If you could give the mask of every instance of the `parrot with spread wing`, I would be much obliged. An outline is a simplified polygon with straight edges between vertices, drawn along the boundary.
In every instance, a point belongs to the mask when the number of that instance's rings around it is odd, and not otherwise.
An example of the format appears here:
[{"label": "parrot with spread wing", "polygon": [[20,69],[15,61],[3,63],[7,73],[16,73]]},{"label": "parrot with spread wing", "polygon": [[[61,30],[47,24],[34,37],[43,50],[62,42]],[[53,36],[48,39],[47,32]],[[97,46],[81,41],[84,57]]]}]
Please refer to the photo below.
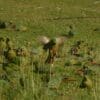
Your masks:
[{"label": "parrot with spread wing", "polygon": [[43,45],[43,49],[44,51],[48,51],[48,56],[46,60],[45,59],[45,63],[50,63],[51,65],[54,61],[55,57],[58,57],[59,55],[60,50],[61,51],[66,39],[66,36],[62,36],[53,38],[51,39],[46,36],[39,36],[38,38],[39,42]]}]

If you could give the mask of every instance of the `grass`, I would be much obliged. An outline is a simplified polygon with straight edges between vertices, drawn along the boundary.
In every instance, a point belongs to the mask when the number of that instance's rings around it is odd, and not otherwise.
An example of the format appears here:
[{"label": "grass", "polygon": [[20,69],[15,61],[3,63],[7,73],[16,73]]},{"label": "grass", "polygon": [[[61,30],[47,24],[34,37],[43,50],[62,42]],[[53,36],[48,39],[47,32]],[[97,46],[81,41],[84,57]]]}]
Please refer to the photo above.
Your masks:
[{"label": "grass", "polygon": [[[17,25],[18,28],[21,25],[27,27],[27,31],[26,32],[3,29],[0,29],[0,36],[5,37],[3,38],[9,37],[14,41],[15,47],[24,46],[26,41],[30,41],[32,44],[32,48],[38,51],[40,55],[35,55],[33,60],[38,62],[38,67],[44,71],[44,73],[36,72],[34,72],[34,69],[35,65],[23,65],[23,63],[19,66],[15,64],[10,64],[9,66],[5,66],[5,70],[2,69],[2,66],[0,66],[0,100],[74,100],[99,100],[100,98],[99,93],[100,95],[100,82],[99,65],[90,65],[90,69],[91,69],[97,74],[90,76],[92,78],[93,82],[93,89],[90,91],[86,89],[80,89],[79,86],[82,79],[83,78],[77,75],[76,76],[75,70],[82,67],[83,66],[78,66],[72,65],[64,67],[65,63],[73,57],[67,53],[72,45],[78,40],[83,40],[89,44],[91,46],[95,47],[96,59],[97,62],[100,62],[100,45],[99,47],[100,39],[100,28],[98,32],[93,30],[100,27],[100,20],[99,16],[100,16],[99,10],[100,8],[99,4],[94,4],[95,0],[41,0],[27,0],[29,1],[23,0],[0,0],[0,20],[7,21],[11,21]],[[55,67],[50,70],[54,71],[54,75],[50,77],[49,72],[50,66],[43,63],[45,58],[45,56],[43,60],[40,59],[42,48],[41,46],[36,39],[39,35],[45,35],[51,37],[59,36],[59,35],[63,34],[67,34],[67,33],[69,29],[68,27],[71,23],[75,28],[75,30],[77,34],[71,39],[66,42],[63,49],[65,57],[61,58],[55,62],[54,66]],[[72,82],[67,82],[59,84],[63,76],[75,77],[76,81]],[[54,89],[51,89],[53,84],[55,87],[55,83],[59,87],[57,91],[54,86]],[[8,79],[5,77],[2,78],[1,76],[7,76]],[[78,17],[84,17],[82,18],[76,18]],[[50,81],[48,83],[49,77]]]}]

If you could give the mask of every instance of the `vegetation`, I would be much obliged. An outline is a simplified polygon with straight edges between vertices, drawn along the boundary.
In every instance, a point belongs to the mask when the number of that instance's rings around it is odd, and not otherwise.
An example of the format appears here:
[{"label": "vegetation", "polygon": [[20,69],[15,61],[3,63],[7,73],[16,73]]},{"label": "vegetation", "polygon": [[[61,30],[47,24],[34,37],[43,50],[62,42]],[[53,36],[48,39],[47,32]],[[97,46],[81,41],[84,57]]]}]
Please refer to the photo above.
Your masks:
[{"label": "vegetation", "polygon": [[[99,11],[100,7],[100,3],[99,0],[41,0],[0,0],[0,59],[0,100],[74,100],[100,100],[100,72],[99,74],[100,66],[100,44],[99,46],[100,40],[100,15]],[[46,52],[43,51],[43,46],[39,42],[37,38],[43,35],[51,38],[58,37],[62,35],[67,35],[70,30],[69,25],[73,26],[74,36],[71,38],[65,41],[61,55],[54,60],[53,68],[51,64],[45,64],[45,61],[48,55],[48,51]]]}]

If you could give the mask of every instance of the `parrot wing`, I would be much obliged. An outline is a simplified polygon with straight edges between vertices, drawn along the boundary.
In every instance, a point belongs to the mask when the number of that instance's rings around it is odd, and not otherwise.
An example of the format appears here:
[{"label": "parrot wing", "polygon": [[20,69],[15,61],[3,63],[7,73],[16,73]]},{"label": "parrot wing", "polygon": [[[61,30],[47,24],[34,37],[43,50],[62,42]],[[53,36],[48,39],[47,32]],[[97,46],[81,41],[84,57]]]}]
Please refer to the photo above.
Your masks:
[{"label": "parrot wing", "polygon": [[40,44],[44,45],[50,42],[50,39],[46,36],[39,36],[38,39],[39,43],[42,43]]}]

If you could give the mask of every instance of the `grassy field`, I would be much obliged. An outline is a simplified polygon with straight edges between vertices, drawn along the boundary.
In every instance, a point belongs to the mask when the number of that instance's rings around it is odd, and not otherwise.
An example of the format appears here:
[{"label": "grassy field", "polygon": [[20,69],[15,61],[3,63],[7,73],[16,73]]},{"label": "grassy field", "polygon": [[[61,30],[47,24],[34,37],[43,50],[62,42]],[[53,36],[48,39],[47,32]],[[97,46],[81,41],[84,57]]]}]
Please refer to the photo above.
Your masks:
[{"label": "grassy field", "polygon": [[[31,43],[31,47],[27,48],[28,50],[33,49],[39,54],[35,55],[34,56],[33,60],[35,63],[35,65],[31,64],[27,65],[23,63],[23,62],[27,62],[30,58],[21,59],[23,60],[20,66],[12,63],[6,66],[5,67],[6,71],[2,66],[0,66],[0,100],[99,100],[100,98],[100,72],[99,74],[100,67],[100,10],[99,12],[100,6],[100,1],[98,0],[0,0],[0,20],[5,22],[9,22],[10,21],[16,25],[19,29],[22,25],[28,29],[25,31],[16,31],[12,29],[0,29],[0,37],[4,37],[4,38],[8,37],[13,41],[16,48],[19,47],[24,46],[27,41]],[[75,65],[65,66],[66,62],[74,58],[68,52],[71,47],[77,40],[83,40],[90,46],[95,47],[94,52],[96,56],[95,59],[96,62],[99,63],[98,65],[87,64],[92,71],[95,73],[91,74],[93,75],[89,74],[90,77],[93,82],[93,87],[90,91],[86,88],[84,89],[80,89],[79,87],[82,80],[82,77],[76,74],[76,70],[81,68],[84,66],[80,65]],[[51,38],[59,36],[59,35],[68,34],[69,29],[69,25],[73,25],[76,33],[74,37],[65,42],[62,55],[64,55],[64,57],[60,58],[55,61],[54,66],[51,70],[54,71],[54,75],[50,76],[52,75],[47,71],[51,68],[51,65],[44,64],[45,56],[42,59],[42,47],[38,42],[37,37],[41,35],[45,35]],[[62,77],[71,77],[75,79],[77,81],[67,82],[61,82]],[[42,69],[46,71],[42,73],[38,72],[40,71],[34,72],[34,68],[37,64],[39,70]],[[1,77],[2,75],[6,75],[7,79]],[[80,60],[81,64],[85,63]],[[84,57],[85,61],[86,63],[86,57],[85,59]]]}]

